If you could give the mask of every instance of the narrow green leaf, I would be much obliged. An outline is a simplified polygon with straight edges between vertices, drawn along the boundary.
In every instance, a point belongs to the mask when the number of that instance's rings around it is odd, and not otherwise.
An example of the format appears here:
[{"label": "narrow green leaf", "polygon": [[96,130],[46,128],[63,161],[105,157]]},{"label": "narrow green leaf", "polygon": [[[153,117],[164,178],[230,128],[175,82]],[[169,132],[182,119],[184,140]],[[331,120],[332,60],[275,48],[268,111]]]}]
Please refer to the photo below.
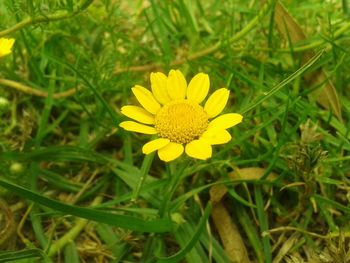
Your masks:
[{"label": "narrow green leaf", "polygon": [[39,171],[41,176],[50,184],[53,185],[58,188],[67,191],[74,192],[78,192],[81,188],[83,185],[83,184],[75,182],[73,182],[67,179],[63,176],[61,175],[46,169],[40,169]]},{"label": "narrow green leaf", "polygon": [[252,208],[256,208],[257,207],[253,204],[247,201],[238,194],[237,193],[233,187],[229,188],[228,189],[228,193],[235,199],[240,203],[244,205]]},{"label": "narrow green leaf", "polygon": [[240,111],[242,114],[247,112],[251,110],[269,98],[282,88],[291,82],[295,79],[300,76],[318,60],[322,55],[324,51],[322,50],[312,58],[300,68],[288,77],[281,82],[274,86],[271,90],[248,105],[247,107]]},{"label": "narrow green leaf", "polygon": [[[260,223],[260,227],[261,233],[267,232],[269,228],[268,225],[268,221],[265,213],[264,208],[263,200],[261,190],[261,186],[258,185],[254,187],[255,193],[255,197],[257,209],[258,218]],[[271,251],[272,251],[269,239],[269,236],[263,236],[262,239],[263,249],[266,263],[270,263],[272,262],[272,258]]]},{"label": "narrow green leaf", "polygon": [[320,202],[331,206],[340,210],[341,210],[348,215],[350,215],[350,208],[339,203],[333,200],[331,200],[322,196],[318,195],[314,195],[314,197],[317,202],[317,203],[321,203]]},{"label": "narrow green leaf", "polygon": [[15,261],[23,259],[34,258],[43,258],[43,252],[38,249],[27,249],[29,250],[13,251],[1,251],[0,254],[0,262],[6,262]]},{"label": "narrow green leaf", "polygon": [[202,233],[204,229],[210,214],[212,207],[211,201],[210,203],[209,201],[201,218],[198,224],[198,226],[193,236],[186,246],[182,248],[179,252],[171,256],[166,258],[162,257],[158,258],[158,262],[161,263],[173,263],[180,262],[186,255],[194,246],[198,241],[200,236]]},{"label": "narrow green leaf", "polygon": [[123,228],[128,229],[135,231],[156,233],[167,232],[172,230],[172,224],[170,220],[166,219],[158,219],[147,221],[136,217],[125,215],[119,215],[101,211],[95,209],[78,207],[79,206],[68,205],[58,201],[48,198],[17,185],[8,182],[4,180],[0,179],[0,185],[6,189],[13,192],[22,197],[33,201],[39,204],[50,208],[54,210],[63,212],[63,213],[110,225]]},{"label": "narrow green leaf", "polygon": [[141,168],[140,174],[140,178],[138,183],[134,191],[132,199],[133,201],[137,200],[139,193],[142,187],[147,176],[153,161],[155,154],[155,152],[152,153],[147,155],[145,155]]},{"label": "narrow green leaf", "polygon": [[114,231],[112,227],[108,225],[104,224],[99,224],[97,225],[96,226],[96,230],[98,234],[101,238],[105,244],[112,252],[115,259],[114,259],[113,263],[119,262],[124,258],[122,257],[126,256],[131,248],[131,245],[125,240],[123,240],[125,233],[124,233],[120,231]]},{"label": "narrow green leaf", "polygon": [[65,246],[64,253],[64,261],[67,263],[78,263],[80,262],[79,258],[79,254],[76,247],[74,242],[72,241]]},{"label": "narrow green leaf", "polygon": [[234,212],[239,222],[247,237],[250,242],[250,244],[255,253],[258,260],[258,262],[263,263],[264,261],[263,247],[261,243],[259,234],[257,232],[255,225],[256,224],[252,222],[252,217],[246,212],[245,208],[238,204],[233,206]]},{"label": "narrow green leaf", "polygon": [[86,162],[92,162],[104,164],[106,163],[106,160],[100,155],[88,150],[83,149],[78,147],[70,146],[53,146],[48,148],[37,149],[30,152],[15,152],[17,151],[10,152],[6,152],[0,153],[0,160],[15,161],[53,161]]},{"label": "narrow green leaf", "polygon": [[66,0],[67,6],[68,11],[72,13],[74,9],[73,0]]}]

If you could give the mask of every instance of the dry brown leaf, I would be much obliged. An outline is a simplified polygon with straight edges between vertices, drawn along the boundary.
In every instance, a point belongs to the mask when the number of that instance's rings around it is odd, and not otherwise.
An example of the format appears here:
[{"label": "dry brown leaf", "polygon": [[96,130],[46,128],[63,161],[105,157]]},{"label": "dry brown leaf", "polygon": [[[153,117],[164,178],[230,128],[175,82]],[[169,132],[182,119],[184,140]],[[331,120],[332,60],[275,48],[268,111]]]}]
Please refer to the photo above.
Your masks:
[{"label": "dry brown leaf", "polygon": [[[213,204],[212,215],[211,215],[223,245],[232,262],[246,263],[250,262],[247,251],[242,238],[235,223],[232,220],[229,213],[221,201],[227,192],[227,187],[224,185],[216,185],[210,188],[210,199]],[[245,180],[255,180],[259,179],[263,176],[265,172],[265,168],[252,167],[246,168],[238,169],[234,172],[230,173],[229,175],[232,181]],[[277,175],[271,172],[266,179],[271,180],[275,179]]]},{"label": "dry brown leaf", "polygon": [[[234,181],[241,180],[257,180],[261,178],[264,174],[265,173],[265,169],[264,168],[254,167],[249,167],[245,168],[242,168],[230,173],[229,175],[232,180]],[[277,178],[277,175],[274,173],[270,173],[266,178],[266,180],[273,180]]]},{"label": "dry brown leaf", "polygon": [[232,220],[229,213],[221,201],[227,191],[227,187],[224,185],[216,185],[210,188],[210,199],[213,204],[213,207],[211,215],[216,228],[218,232],[224,248],[232,262],[243,263],[248,263],[250,262],[247,251],[242,238],[235,223]]},{"label": "dry brown leaf", "polygon": [[210,188],[210,199],[213,204],[220,202],[223,197],[227,192],[227,187],[225,185],[219,184],[221,185],[214,185],[214,186]]},{"label": "dry brown leaf", "polygon": [[280,188],[280,191],[282,191],[288,188],[294,187],[305,186],[305,182],[293,182],[295,183],[291,183],[284,186]]},{"label": "dry brown leaf", "polygon": [[220,238],[225,249],[232,262],[243,263],[248,263],[250,262],[247,251],[242,238],[235,223],[232,220],[229,213],[221,202],[213,204],[212,215],[211,215],[217,230],[220,236]]},{"label": "dry brown leaf", "polygon": [[279,250],[276,256],[273,261],[273,263],[280,263],[283,259],[291,250],[297,241],[298,241],[299,235],[298,233],[295,233],[288,238],[288,239],[283,242],[283,244]]},{"label": "dry brown leaf", "polygon": [[7,247],[9,239],[12,237],[14,232],[15,232],[16,226],[12,212],[6,201],[0,198],[0,250]]},{"label": "dry brown leaf", "polygon": [[[315,87],[319,86],[319,88],[311,93],[312,99],[316,99],[318,103],[322,106],[327,109],[331,109],[340,121],[342,119],[341,114],[341,107],[337,92],[333,84],[326,74],[322,68],[316,71],[305,75],[306,81],[309,87]],[[275,20],[277,28],[282,35],[287,39],[291,39],[290,40],[294,45],[298,42],[307,39],[300,25],[296,21],[289,13],[286,8],[282,5],[280,1],[277,1],[275,7]],[[304,51],[302,54],[302,60],[304,65],[308,61],[316,54],[311,50],[309,51]]]}]

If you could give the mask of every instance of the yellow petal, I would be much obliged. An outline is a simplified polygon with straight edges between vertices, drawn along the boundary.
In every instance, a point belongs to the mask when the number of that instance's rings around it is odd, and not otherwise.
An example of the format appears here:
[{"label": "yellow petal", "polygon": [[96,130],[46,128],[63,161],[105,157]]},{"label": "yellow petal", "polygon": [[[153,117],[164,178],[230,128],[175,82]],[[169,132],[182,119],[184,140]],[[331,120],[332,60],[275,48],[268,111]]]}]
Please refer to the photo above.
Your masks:
[{"label": "yellow petal", "polygon": [[226,105],[229,97],[229,90],[225,88],[222,88],[217,90],[210,96],[205,104],[204,109],[207,113],[209,118],[212,118],[220,114]]},{"label": "yellow petal", "polygon": [[158,155],[160,159],[166,162],[172,161],[173,160],[177,158],[183,153],[184,149],[183,145],[178,143],[170,142],[169,144],[162,148],[158,150]]},{"label": "yellow petal", "polygon": [[126,130],[140,133],[147,134],[157,134],[157,130],[153,127],[152,127],[142,124],[132,121],[123,121],[118,125]]},{"label": "yellow petal", "polygon": [[212,155],[212,148],[210,144],[206,141],[201,139],[197,140],[192,141],[186,145],[185,151],[187,155],[193,158],[204,160],[210,158]]},{"label": "yellow petal", "polygon": [[15,40],[16,39],[11,38],[11,39],[4,38],[0,38],[0,57],[4,56],[12,52],[12,50],[11,50],[14,44]]},{"label": "yellow petal", "polygon": [[131,105],[127,105],[129,106],[123,106],[121,109],[121,113],[126,116],[139,122],[146,124],[154,124],[154,116],[144,109],[140,107]]},{"label": "yellow petal", "polygon": [[165,104],[171,100],[168,93],[167,88],[167,76],[164,74],[160,72],[155,72],[157,73],[151,73],[150,78],[151,82],[151,86],[153,94],[157,101],[164,105]]},{"label": "yellow petal", "polygon": [[166,146],[166,145],[170,143],[170,140],[168,139],[163,138],[160,138],[153,140],[147,143],[143,146],[142,151],[144,154],[148,154],[160,149]]},{"label": "yellow petal", "polygon": [[168,93],[171,99],[174,100],[185,99],[187,87],[187,83],[185,78],[182,73],[178,70],[170,70],[167,81],[167,87]]},{"label": "yellow petal", "polygon": [[226,143],[230,141],[232,137],[231,136],[229,132],[225,130],[221,130],[217,131],[216,130],[212,132],[209,130],[210,131],[206,131],[201,135],[201,139],[203,139],[209,143],[211,145],[225,144]]},{"label": "yellow petal", "polygon": [[243,116],[237,113],[227,113],[229,114],[224,114],[216,118],[209,123],[208,126],[207,130],[211,132],[217,131],[220,130],[224,130],[229,128],[238,124],[242,121],[243,117]]},{"label": "yellow petal", "polygon": [[158,102],[156,100],[151,92],[147,89],[141,86],[137,85],[132,88],[132,91],[139,102],[147,111],[153,114],[156,114],[160,108],[160,106]]},{"label": "yellow petal", "polygon": [[204,100],[208,93],[210,84],[208,75],[203,73],[199,73],[193,77],[190,82],[187,89],[187,99],[188,99],[195,102],[199,104]]}]

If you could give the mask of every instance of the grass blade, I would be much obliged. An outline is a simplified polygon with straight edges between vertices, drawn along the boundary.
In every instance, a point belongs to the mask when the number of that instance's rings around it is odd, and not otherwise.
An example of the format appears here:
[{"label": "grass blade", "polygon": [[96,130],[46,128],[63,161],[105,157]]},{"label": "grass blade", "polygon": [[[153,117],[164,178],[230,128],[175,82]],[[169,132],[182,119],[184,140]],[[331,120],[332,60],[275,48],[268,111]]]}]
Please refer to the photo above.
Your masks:
[{"label": "grass blade", "polygon": [[[332,109],[336,116],[341,120],[341,107],[337,92],[333,84],[329,78],[326,74],[323,69],[321,69],[305,75],[306,80],[308,84],[307,86],[318,86],[319,88],[312,93],[311,96],[316,99],[318,103],[322,106],[327,109]],[[282,4],[278,1],[275,7],[275,19],[277,27],[280,33],[286,38],[290,39],[291,44],[297,44],[298,42],[306,39],[306,35],[304,33],[302,28]],[[303,64],[310,59],[315,55],[313,51],[305,51],[302,53],[303,57],[302,58]]]},{"label": "grass blade", "polygon": [[141,232],[149,232],[158,233],[171,231],[172,227],[172,223],[166,219],[157,219],[150,221],[143,220],[135,217],[124,215],[118,215],[101,211],[94,209],[88,208],[84,208],[76,206],[68,205],[58,201],[51,199],[45,197],[41,195],[26,189],[20,186],[10,183],[4,180],[0,179],[0,186],[19,195],[24,198],[57,211],[94,221],[114,226]]},{"label": "grass blade", "polygon": [[209,202],[206,207],[202,217],[201,218],[198,224],[198,226],[194,235],[184,248],[183,247],[180,251],[173,255],[169,257],[164,258],[164,257],[160,258],[159,257],[157,262],[162,263],[175,263],[181,261],[186,255],[194,246],[197,242],[200,236],[204,230],[206,224],[210,214],[212,206],[210,202]]}]

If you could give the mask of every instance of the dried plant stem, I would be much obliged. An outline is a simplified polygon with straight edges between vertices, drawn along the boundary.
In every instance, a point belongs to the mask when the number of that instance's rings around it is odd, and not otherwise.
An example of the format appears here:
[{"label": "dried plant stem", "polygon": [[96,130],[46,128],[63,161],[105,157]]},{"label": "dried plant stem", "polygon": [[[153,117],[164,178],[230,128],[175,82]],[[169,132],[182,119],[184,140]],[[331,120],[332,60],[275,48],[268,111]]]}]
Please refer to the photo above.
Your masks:
[{"label": "dried plant stem", "polygon": [[42,16],[35,18],[28,18],[19,22],[11,27],[0,32],[0,37],[2,37],[8,35],[25,27],[29,25],[31,25],[44,22],[49,22],[64,19],[74,16],[77,13],[71,13],[65,12],[63,13],[55,14],[46,16]]},{"label": "dried plant stem", "polygon": [[[242,30],[237,33],[231,38],[225,41],[220,41],[214,45],[208,48],[189,55],[185,58],[177,60],[170,64],[172,66],[176,66],[184,63],[187,61],[191,61],[207,55],[212,53],[220,49],[224,45],[233,43],[242,38],[252,30],[254,29],[259,22],[271,9],[271,5],[270,1],[266,1],[268,2],[261,8],[259,12]],[[160,67],[160,64],[148,64],[150,65],[132,67],[121,69],[116,68],[114,73],[117,74],[130,71],[145,71]]]},{"label": "dried plant stem", "polygon": [[11,237],[15,230],[15,222],[13,216],[13,214],[6,201],[0,198],[0,210],[2,213],[2,218],[0,217],[5,224],[4,225],[2,229],[0,229],[0,246],[2,245]]},{"label": "dried plant stem", "polygon": [[[11,80],[5,79],[0,79],[0,85],[2,85],[28,94],[40,97],[44,97],[44,98],[48,96],[48,93],[39,90],[17,82]],[[70,96],[75,94],[77,90],[77,88],[73,88],[66,91],[53,94],[53,98],[58,99]]]},{"label": "dried plant stem", "polygon": [[342,235],[345,237],[350,237],[350,232],[344,232],[330,233],[326,235],[323,235],[308,231],[300,228],[288,226],[284,227],[279,227],[271,229],[266,232],[263,233],[263,235],[268,235],[272,233],[280,232],[295,231],[314,237],[324,239],[329,239],[333,238],[338,237],[341,235]]},{"label": "dried plant stem", "polygon": [[22,217],[21,220],[18,225],[17,230],[17,234],[20,238],[23,243],[26,244],[26,245],[31,243],[31,241],[27,238],[25,236],[22,232],[22,230],[29,215],[32,210],[34,203],[31,203]]},{"label": "dried plant stem", "polygon": [[[81,218],[78,218],[76,221],[74,226],[64,235],[58,240],[52,244],[50,248],[49,249],[48,254],[50,257],[53,256],[59,251],[68,243],[76,238],[87,225],[89,222],[89,220]],[[103,196],[98,196],[92,201],[91,206],[95,206],[101,204],[103,200]]]},{"label": "dried plant stem", "polygon": [[[180,65],[187,61],[191,61],[210,54],[216,51],[221,48],[223,44],[222,42],[218,42],[217,44],[211,47],[192,54],[185,58],[180,59],[173,62],[169,65],[172,67]],[[227,43],[231,44],[236,41],[240,39],[253,29],[255,25],[259,22],[260,18],[268,11],[268,5],[265,5],[265,8],[260,11],[264,11],[264,13],[260,12],[248,25],[227,41],[223,43]],[[126,72],[137,72],[150,71],[157,68],[161,68],[161,64],[148,64],[143,66],[134,66],[126,68],[118,68],[113,72],[116,74],[120,74]],[[323,45],[328,42],[325,40],[320,40],[309,44],[293,48],[293,52],[302,52],[314,49]],[[348,22],[335,32],[333,37],[336,39],[338,38],[345,32],[350,28],[350,22]],[[267,51],[271,51],[283,53],[286,52],[290,53],[291,52],[290,48],[275,49],[267,48],[257,48],[253,50],[266,52]],[[239,51],[244,51],[247,47],[239,48],[236,47],[232,50]],[[331,46],[330,44],[327,47],[327,51]]]},{"label": "dried plant stem", "polygon": [[87,8],[93,1],[85,6],[85,1],[82,1],[81,3],[77,5],[73,12],[64,11],[58,12],[54,14],[44,15],[46,16],[41,16],[33,18],[27,18],[21,21],[9,28],[2,31],[0,31],[0,37],[2,37],[17,31],[29,25],[32,25],[45,22],[50,22],[64,19],[72,17],[81,12],[82,10]]}]

